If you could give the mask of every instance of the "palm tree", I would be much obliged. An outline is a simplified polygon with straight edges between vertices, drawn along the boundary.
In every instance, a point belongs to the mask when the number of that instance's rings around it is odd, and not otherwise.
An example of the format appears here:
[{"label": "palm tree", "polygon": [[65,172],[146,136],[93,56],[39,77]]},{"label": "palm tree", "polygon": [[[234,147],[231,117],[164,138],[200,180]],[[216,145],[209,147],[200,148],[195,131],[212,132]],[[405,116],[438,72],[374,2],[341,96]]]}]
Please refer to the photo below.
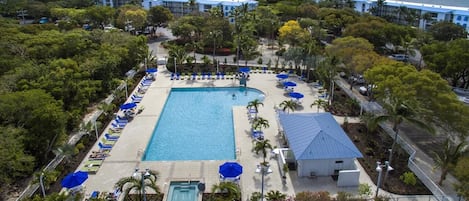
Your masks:
[{"label": "palm tree", "polygon": [[197,63],[196,55],[196,51],[201,49],[202,47],[202,46],[201,42],[195,41],[191,41],[190,43],[186,43],[185,46],[186,47],[192,51],[193,51],[194,63]]},{"label": "palm tree", "polygon": [[[410,104],[402,100],[395,98],[391,98],[391,99],[382,105],[387,112],[388,113],[377,116],[373,120],[373,125],[377,125],[382,122],[390,121],[392,124],[392,130],[395,132],[394,139],[390,152],[389,159],[389,166],[392,162],[393,153],[395,150],[395,146],[398,138],[399,130],[399,125],[404,122],[408,122],[433,133],[433,128],[428,125],[427,123],[422,121],[418,119],[418,114],[416,110],[417,107],[410,106]],[[385,179],[386,177],[388,172],[386,172]]]},{"label": "palm tree", "polygon": [[258,112],[258,108],[260,105],[264,106],[262,102],[258,99],[256,99],[254,100],[249,102],[246,108],[248,109],[252,109],[253,108],[256,112],[256,113]]},{"label": "palm tree", "polygon": [[114,186],[122,192],[123,192],[125,196],[128,196],[131,191],[133,191],[137,192],[138,197],[139,201],[144,200],[144,193],[146,188],[149,188],[153,190],[156,194],[160,194],[160,190],[159,188],[156,184],[157,177],[159,176],[159,172],[152,170],[148,170],[147,173],[143,174],[139,177],[135,177],[133,176],[121,178]]},{"label": "palm tree", "polygon": [[284,194],[280,192],[277,190],[272,190],[268,192],[266,196],[267,201],[282,201],[286,199],[286,194]]},{"label": "palm tree", "polygon": [[439,168],[441,171],[441,175],[439,180],[438,183],[440,186],[443,185],[443,182],[446,178],[447,173],[457,164],[459,158],[466,152],[467,148],[466,143],[463,139],[460,143],[456,145],[452,143],[450,139],[446,139],[444,142],[444,146],[442,150],[439,152],[434,152],[435,160],[435,164],[434,168]]},{"label": "palm tree", "polygon": [[238,185],[236,183],[232,182],[221,182],[218,184],[214,184],[212,187],[212,195],[213,195],[217,192],[219,192],[225,194],[223,198],[225,198],[222,200],[240,200],[241,198],[241,192]]},{"label": "palm tree", "polygon": [[360,116],[360,121],[365,124],[366,130],[366,135],[368,135],[372,132],[376,130],[377,126],[374,121],[375,117],[375,115],[371,113],[365,113]]},{"label": "palm tree", "polygon": [[295,101],[291,100],[287,100],[283,101],[279,106],[282,108],[282,111],[287,111],[288,114],[291,109],[292,112],[295,111],[295,110],[298,105]]},{"label": "palm tree", "polygon": [[270,127],[268,120],[265,119],[261,117],[257,117],[255,118],[254,119],[252,123],[252,129],[259,130],[257,129],[262,130],[262,128],[266,128]]},{"label": "palm tree", "polygon": [[256,141],[255,145],[253,149],[256,154],[260,154],[258,153],[261,152],[263,157],[263,162],[264,166],[266,164],[266,160],[267,154],[268,149],[272,150],[273,148],[271,144],[270,144],[268,139],[263,140],[257,141]]},{"label": "palm tree", "polygon": [[174,45],[169,47],[169,51],[168,53],[170,57],[175,58],[176,58],[176,62],[177,64],[181,64],[186,60],[187,54],[186,49],[181,46]]},{"label": "palm tree", "polygon": [[327,101],[321,98],[320,98],[316,100],[311,104],[311,106],[309,107],[313,108],[311,107],[317,106],[317,111],[319,114],[319,109],[322,108],[323,108],[325,111],[328,105],[329,105]]}]

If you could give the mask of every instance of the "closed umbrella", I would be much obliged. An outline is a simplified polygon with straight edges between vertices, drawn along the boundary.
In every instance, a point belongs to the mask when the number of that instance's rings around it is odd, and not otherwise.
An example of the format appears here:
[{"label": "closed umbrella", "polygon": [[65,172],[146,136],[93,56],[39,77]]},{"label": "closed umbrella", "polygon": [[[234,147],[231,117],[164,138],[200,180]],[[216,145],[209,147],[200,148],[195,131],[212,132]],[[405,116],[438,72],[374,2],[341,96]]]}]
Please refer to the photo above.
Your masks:
[{"label": "closed umbrella", "polygon": [[225,163],[219,166],[219,172],[223,177],[228,178],[236,177],[242,174],[243,170],[243,167],[239,164],[236,162],[225,162]]},{"label": "closed umbrella", "polygon": [[137,104],[133,102],[131,103],[127,103],[120,106],[120,109],[125,110],[134,108],[138,105]]},{"label": "closed umbrella", "polygon": [[87,172],[79,171],[77,172],[68,174],[65,177],[61,182],[62,187],[63,187],[70,189],[79,186],[84,183],[87,179],[88,178],[88,174]]}]

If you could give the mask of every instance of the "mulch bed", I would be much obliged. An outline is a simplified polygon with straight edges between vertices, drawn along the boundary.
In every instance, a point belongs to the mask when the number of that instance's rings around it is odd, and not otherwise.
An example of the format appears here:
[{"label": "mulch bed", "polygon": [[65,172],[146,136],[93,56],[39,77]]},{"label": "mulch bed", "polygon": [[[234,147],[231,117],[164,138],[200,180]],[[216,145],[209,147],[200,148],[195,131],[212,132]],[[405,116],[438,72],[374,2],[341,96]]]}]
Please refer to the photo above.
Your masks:
[{"label": "mulch bed", "polygon": [[[383,163],[388,160],[389,154],[388,149],[390,149],[392,145],[392,138],[382,131],[378,129],[377,131],[367,134],[365,124],[351,123],[344,129],[350,138],[363,155],[364,158],[359,159],[360,163],[372,180],[377,183],[378,172],[376,170],[377,165],[376,162],[379,161]],[[431,193],[418,178],[415,186],[408,185],[401,181],[400,176],[406,172],[411,172],[407,165],[409,155],[402,149],[396,145],[397,150],[394,152],[393,161],[391,165],[394,169],[389,174],[385,182],[381,184],[382,189],[392,193],[403,195],[427,195]]]}]

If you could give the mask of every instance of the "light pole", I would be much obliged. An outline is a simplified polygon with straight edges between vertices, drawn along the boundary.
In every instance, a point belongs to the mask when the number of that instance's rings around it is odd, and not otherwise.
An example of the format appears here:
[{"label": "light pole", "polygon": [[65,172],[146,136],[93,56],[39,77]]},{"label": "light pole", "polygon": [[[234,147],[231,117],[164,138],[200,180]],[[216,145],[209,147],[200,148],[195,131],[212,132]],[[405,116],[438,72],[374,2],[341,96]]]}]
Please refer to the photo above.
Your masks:
[{"label": "light pole", "polygon": [[143,199],[143,201],[146,201],[145,185],[145,179],[150,176],[150,174],[149,169],[145,169],[145,171],[139,171],[139,168],[136,168],[134,173],[133,176],[136,180],[137,179],[139,178],[139,174],[140,172],[141,186],[142,184],[141,188]]},{"label": "light pole", "polygon": [[215,63],[216,44],[216,34],[217,33],[213,32],[208,33],[213,37],[213,50],[212,59]]},{"label": "light pole", "polygon": [[99,135],[97,125],[97,119],[96,118],[93,120],[94,124],[95,133],[97,141],[99,140]]},{"label": "light pole", "polygon": [[39,179],[40,180],[40,184],[42,192],[43,197],[46,197],[45,189],[43,181],[44,173],[45,172],[41,172]]},{"label": "light pole", "polygon": [[381,183],[382,174],[383,168],[386,168],[386,173],[394,169],[390,166],[388,160],[387,162],[386,160],[384,165],[381,164],[381,162],[377,162],[377,164],[376,171],[378,172],[377,187],[375,197],[376,199],[378,196],[378,195]]},{"label": "light pole", "polygon": [[178,73],[177,72],[177,68],[176,65],[177,67],[176,57],[174,57],[174,74]]},{"label": "light pole", "polygon": [[262,164],[260,165],[260,169],[259,173],[261,174],[261,201],[265,200],[264,199],[264,191],[265,175],[272,173],[269,170],[269,166]]}]

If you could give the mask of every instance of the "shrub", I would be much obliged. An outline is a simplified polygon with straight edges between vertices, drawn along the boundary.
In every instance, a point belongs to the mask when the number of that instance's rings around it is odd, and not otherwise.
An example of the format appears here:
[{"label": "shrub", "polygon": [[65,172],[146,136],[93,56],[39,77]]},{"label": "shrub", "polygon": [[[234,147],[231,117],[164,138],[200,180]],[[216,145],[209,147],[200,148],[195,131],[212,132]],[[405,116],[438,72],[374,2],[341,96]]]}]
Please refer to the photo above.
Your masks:
[{"label": "shrub", "polygon": [[263,62],[262,58],[260,58],[262,57],[258,58],[257,62],[258,64],[262,64]]},{"label": "shrub", "polygon": [[371,195],[372,193],[371,186],[369,184],[365,184],[361,183],[363,184],[359,184],[358,190],[358,194],[362,197],[367,197]]},{"label": "shrub", "polygon": [[416,176],[415,176],[413,172],[405,172],[400,176],[400,180],[404,182],[407,185],[415,186],[417,182]]},{"label": "shrub", "polygon": [[77,149],[80,150],[84,149],[85,147],[83,143],[78,143],[76,146]]},{"label": "shrub", "polygon": [[329,192],[322,191],[320,192],[314,192],[306,191],[304,192],[300,192],[296,194],[295,201],[331,201],[332,199],[329,194]]}]

